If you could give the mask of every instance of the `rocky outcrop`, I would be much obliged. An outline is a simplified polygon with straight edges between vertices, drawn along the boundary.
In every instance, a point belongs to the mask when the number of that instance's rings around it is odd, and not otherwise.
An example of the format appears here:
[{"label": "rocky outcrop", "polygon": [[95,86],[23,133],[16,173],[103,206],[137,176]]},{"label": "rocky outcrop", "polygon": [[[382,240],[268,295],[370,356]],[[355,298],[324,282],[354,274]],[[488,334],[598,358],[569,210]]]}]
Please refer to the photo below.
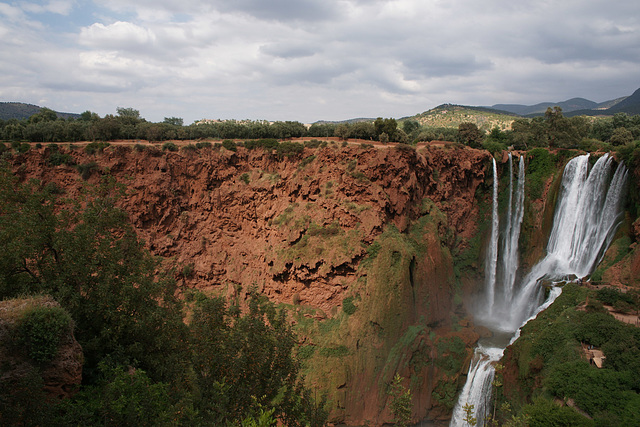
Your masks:
[{"label": "rocky outcrop", "polygon": [[[207,149],[165,153],[152,146],[140,152],[124,146],[112,147],[93,157],[78,149],[70,151],[77,164],[98,163],[88,181],[95,184],[106,171],[127,187],[127,195],[119,202],[152,252],[187,268],[179,278],[185,286],[225,293],[233,285],[256,286],[275,301],[290,303],[296,294],[300,302],[328,311],[341,303],[341,296],[354,280],[354,274],[366,248],[388,223],[393,223],[403,232],[418,215],[422,201],[427,196],[448,217],[448,224],[463,240],[473,235],[477,209],[474,203],[475,190],[484,177],[484,165],[489,157],[486,151],[451,146],[437,147],[367,149],[335,146],[306,150],[300,157],[279,159],[275,153],[239,148],[237,152]],[[31,151],[13,160],[17,174],[23,179],[37,178],[44,183],[55,183],[71,197],[78,197],[82,183],[78,172],[70,166],[47,166],[48,149]],[[344,247],[315,248],[316,254],[295,252],[294,247],[305,237],[330,233],[345,235]]]},{"label": "rocky outcrop", "polygon": [[46,395],[53,398],[64,398],[72,395],[81,382],[82,376],[83,353],[81,347],[74,337],[72,325],[59,337],[59,345],[52,360],[45,363],[38,363],[30,358],[22,345],[17,341],[17,331],[23,314],[29,310],[39,307],[61,307],[58,303],[49,297],[34,297],[28,298],[0,301],[0,364],[3,368],[0,372],[0,383],[6,392],[13,385],[35,372],[41,377]]}]

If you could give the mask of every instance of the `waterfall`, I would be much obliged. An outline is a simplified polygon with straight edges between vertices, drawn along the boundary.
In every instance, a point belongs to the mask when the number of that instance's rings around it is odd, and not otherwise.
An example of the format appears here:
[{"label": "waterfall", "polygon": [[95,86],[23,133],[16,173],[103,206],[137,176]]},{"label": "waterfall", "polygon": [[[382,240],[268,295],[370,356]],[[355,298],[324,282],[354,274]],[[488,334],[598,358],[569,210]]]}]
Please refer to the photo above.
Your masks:
[{"label": "waterfall", "polygon": [[[520,160],[515,206],[511,206],[513,180],[511,178],[507,225],[505,231],[500,261],[502,266],[500,283],[503,288],[500,310],[488,309],[478,319],[494,330],[496,334],[510,334],[509,344],[518,338],[520,328],[544,309],[560,294],[560,289],[553,288],[547,301],[543,301],[543,289],[539,284],[542,279],[551,281],[584,276],[590,274],[600,261],[611,242],[621,221],[623,201],[628,172],[621,162],[612,177],[613,159],[607,154],[598,159],[590,171],[588,154],[571,159],[564,169],[559,197],[556,206],[546,256],[534,266],[516,288],[515,281],[518,264],[518,241],[523,214],[524,188],[524,166],[522,156]],[[461,426],[465,415],[464,405],[468,403],[474,405],[473,416],[477,418],[478,425],[483,425],[488,412],[491,395],[491,383],[495,374],[493,364],[502,357],[503,352],[508,344],[487,346],[482,339],[476,349],[465,385],[458,399],[450,426]],[[490,245],[494,245],[493,228]],[[496,200],[494,187],[494,212]],[[487,271],[487,275],[496,274]],[[491,292],[495,296],[495,287]]]},{"label": "waterfall", "polygon": [[524,170],[524,159],[520,156],[515,206],[512,206],[513,182],[511,155],[510,153],[510,174],[509,203],[507,217],[507,224],[505,230],[505,235],[503,241],[503,253],[501,259],[501,281],[503,288],[503,308],[511,301],[516,275],[519,265],[519,261],[518,244],[522,222],[524,215],[524,187],[525,181]]},{"label": "waterfall", "polygon": [[493,193],[492,216],[492,225],[489,249],[486,260],[486,280],[485,284],[486,294],[486,304],[489,317],[492,314],[495,301],[495,294],[496,276],[498,253],[498,238],[499,228],[498,205],[497,201],[498,197],[498,188],[497,165],[494,157],[493,162]]}]

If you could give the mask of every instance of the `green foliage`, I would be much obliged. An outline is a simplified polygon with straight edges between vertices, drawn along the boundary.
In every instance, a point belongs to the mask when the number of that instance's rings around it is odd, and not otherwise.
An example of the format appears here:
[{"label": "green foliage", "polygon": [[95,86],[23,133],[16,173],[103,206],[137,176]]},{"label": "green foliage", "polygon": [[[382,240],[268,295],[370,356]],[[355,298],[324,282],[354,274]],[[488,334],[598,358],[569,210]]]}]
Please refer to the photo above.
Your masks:
[{"label": "green foliage", "polygon": [[250,150],[254,150],[255,149],[260,148],[264,150],[273,150],[278,148],[280,144],[277,139],[273,138],[264,138],[266,139],[252,140],[248,140],[244,142],[244,147]]},{"label": "green foliage", "polygon": [[460,124],[458,128],[458,141],[468,145],[473,148],[480,148],[485,135],[480,131],[475,123],[466,122]]},{"label": "green foliage", "polygon": [[528,418],[528,425],[531,427],[560,427],[581,426],[585,427],[594,426],[594,422],[568,407],[558,405],[552,401],[541,397],[534,399],[533,403],[525,406],[522,411]]},{"label": "green foliage", "polygon": [[82,178],[82,179],[86,181],[92,175],[94,171],[98,171],[99,170],[99,166],[98,165],[95,161],[85,163],[76,165],[76,169],[80,174]]},{"label": "green foliage", "polygon": [[311,155],[311,156],[306,157],[300,162],[299,167],[299,168],[303,168],[315,160],[316,156],[315,155]]},{"label": "green foliage", "polygon": [[31,359],[40,364],[44,364],[50,362],[57,354],[61,339],[64,334],[70,334],[72,321],[68,313],[63,309],[59,307],[35,307],[25,312],[19,321],[18,332],[18,339],[26,348]]},{"label": "green foliage", "polygon": [[237,151],[237,147],[235,142],[232,140],[226,139],[222,141],[222,147],[230,151]]},{"label": "green foliage", "polygon": [[352,296],[343,299],[342,305],[342,309],[347,315],[351,315],[355,313],[357,310],[357,306],[353,303],[354,299]]},{"label": "green foliage", "polygon": [[165,142],[162,146],[162,150],[164,151],[168,151],[175,152],[179,150],[178,146],[174,143],[172,142]]},{"label": "green foliage", "polygon": [[467,403],[466,402],[463,408],[465,413],[465,417],[462,419],[470,426],[476,426],[477,424],[477,418],[473,416],[475,405]]},{"label": "green foliage", "polygon": [[210,148],[212,147],[212,143],[207,141],[200,141],[195,144],[198,149]]},{"label": "green foliage", "polygon": [[239,178],[242,181],[246,184],[248,185],[250,182],[250,178],[249,174],[245,172],[246,173],[241,174]]},{"label": "green foliage", "polygon": [[432,394],[433,399],[443,406],[449,410],[453,409],[455,405],[457,397],[457,392],[458,390],[455,381],[440,380],[437,384],[435,388],[433,389]]},{"label": "green foliage", "polygon": [[249,301],[249,312],[240,317],[234,307],[226,308],[224,300],[198,296],[190,325],[193,349],[193,364],[196,384],[201,396],[196,403],[201,414],[208,414],[209,422],[218,425],[226,422],[239,421],[262,406],[275,408],[274,414],[288,425],[305,425],[314,409],[297,374],[299,367],[291,352],[296,342],[283,310],[277,311],[274,306],[253,293]]},{"label": "green foliage", "polygon": [[101,153],[105,150],[104,149],[110,146],[111,145],[107,142],[94,142],[87,144],[84,149],[85,153],[92,154]]},{"label": "green foliage", "polygon": [[279,144],[277,148],[277,154],[279,158],[288,157],[293,157],[301,154],[304,149],[304,145],[300,143],[296,142],[288,141],[284,141]]},{"label": "green foliage", "polygon": [[438,353],[438,357],[436,360],[436,365],[444,370],[447,374],[452,375],[460,371],[467,353],[464,341],[457,336],[439,340],[437,344]]},{"label": "green foliage", "polygon": [[531,199],[539,199],[542,195],[544,184],[547,178],[553,174],[555,170],[555,165],[551,154],[548,150],[541,148],[536,148],[529,151],[527,154],[528,165],[526,169],[526,187],[528,195]]},{"label": "green foliage", "polygon": [[55,144],[50,144],[49,147],[50,151],[47,159],[47,163],[52,166],[66,165],[70,166],[75,165],[75,161],[72,156],[68,153],[63,153],[58,149],[57,144],[54,149],[50,146]]},{"label": "green foliage", "polygon": [[390,404],[390,411],[393,416],[393,421],[396,426],[406,427],[410,424],[413,406],[412,403],[411,391],[403,386],[402,381],[403,381],[399,374],[396,374],[390,385],[387,393],[391,399]]}]

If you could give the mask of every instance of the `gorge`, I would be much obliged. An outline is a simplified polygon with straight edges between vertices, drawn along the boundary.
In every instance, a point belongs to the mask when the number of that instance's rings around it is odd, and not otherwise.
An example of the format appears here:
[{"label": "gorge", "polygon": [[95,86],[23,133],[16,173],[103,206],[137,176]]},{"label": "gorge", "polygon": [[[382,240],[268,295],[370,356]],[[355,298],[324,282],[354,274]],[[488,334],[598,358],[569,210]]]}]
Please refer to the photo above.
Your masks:
[{"label": "gorge", "polygon": [[[88,186],[98,187],[107,179],[123,185],[126,193],[114,203],[124,211],[144,245],[173,271],[180,296],[188,301],[192,290],[238,302],[246,310],[250,294],[257,292],[285,310],[298,340],[295,351],[308,386],[316,393],[327,395],[330,421],[337,425],[380,425],[393,420],[387,386],[397,373],[411,392],[412,420],[447,421],[453,412],[452,425],[461,425],[460,408],[453,410],[460,391],[480,383],[479,391],[461,391],[470,395],[489,397],[493,365],[524,321],[551,302],[559,288],[553,287],[544,305],[544,288],[538,281],[572,280],[590,274],[613,240],[621,219],[622,187],[628,176],[621,162],[614,175],[614,157],[604,154],[588,156],[566,151],[492,154],[453,143],[420,143],[413,148],[402,144],[375,147],[329,140],[320,146],[300,141],[306,147],[295,155],[281,156],[275,150],[251,149],[238,144],[236,151],[219,146],[164,152],[151,143],[138,146],[116,144],[93,153],[79,147],[47,146],[7,158],[8,167],[20,184],[36,179],[40,188],[51,188],[63,198],[82,200]],[[534,179],[527,167],[542,158],[551,158],[552,172],[541,179],[541,194],[527,198]],[[639,257],[634,245],[607,280],[628,283]],[[70,155],[76,166],[50,163],[57,150]],[[634,235],[633,217],[626,216],[624,233]],[[473,399],[480,419],[486,404]]]}]

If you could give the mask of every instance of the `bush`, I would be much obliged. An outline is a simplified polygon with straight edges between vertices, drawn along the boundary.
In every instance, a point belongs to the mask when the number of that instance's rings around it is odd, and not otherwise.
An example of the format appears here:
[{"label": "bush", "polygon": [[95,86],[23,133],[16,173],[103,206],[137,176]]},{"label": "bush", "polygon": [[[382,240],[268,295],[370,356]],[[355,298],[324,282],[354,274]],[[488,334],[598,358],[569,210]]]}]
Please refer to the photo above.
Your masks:
[{"label": "bush", "polygon": [[357,309],[353,302],[354,298],[352,297],[345,297],[342,303],[342,309],[347,315],[351,315],[355,313]]},{"label": "bush", "polygon": [[36,307],[24,313],[19,322],[18,333],[19,341],[26,346],[29,355],[31,359],[38,363],[43,364],[51,361],[57,354],[62,335],[71,330],[71,318],[65,310],[59,307]]},{"label": "bush", "polygon": [[98,166],[96,162],[92,161],[87,163],[77,165],[76,168],[77,170],[80,174],[83,180],[87,180],[91,175],[94,171],[98,170]]},{"label": "bush", "polygon": [[135,144],[134,149],[134,150],[138,152],[142,152],[146,150],[146,146],[142,144]]},{"label": "bush", "polygon": [[288,157],[292,157],[300,154],[304,150],[304,146],[300,143],[287,141],[283,141],[285,142],[280,143],[277,149],[278,156],[281,158],[284,156]]},{"label": "bush", "polygon": [[174,152],[178,151],[179,148],[178,147],[175,143],[171,142],[165,142],[162,146],[162,150],[165,151],[169,151]]},{"label": "bush", "polygon": [[211,148],[212,147],[212,143],[207,141],[200,141],[202,142],[197,142],[195,146],[199,149],[207,148]]},{"label": "bush", "polygon": [[104,149],[110,146],[111,145],[107,142],[94,142],[87,144],[84,149],[85,152],[89,154],[101,153],[105,150]]},{"label": "bush", "polygon": [[245,184],[249,184],[250,180],[250,177],[248,173],[244,173],[240,175],[239,179],[245,183]]},{"label": "bush", "polygon": [[222,147],[230,151],[237,151],[237,146],[234,141],[229,139],[226,139],[222,141]]}]

